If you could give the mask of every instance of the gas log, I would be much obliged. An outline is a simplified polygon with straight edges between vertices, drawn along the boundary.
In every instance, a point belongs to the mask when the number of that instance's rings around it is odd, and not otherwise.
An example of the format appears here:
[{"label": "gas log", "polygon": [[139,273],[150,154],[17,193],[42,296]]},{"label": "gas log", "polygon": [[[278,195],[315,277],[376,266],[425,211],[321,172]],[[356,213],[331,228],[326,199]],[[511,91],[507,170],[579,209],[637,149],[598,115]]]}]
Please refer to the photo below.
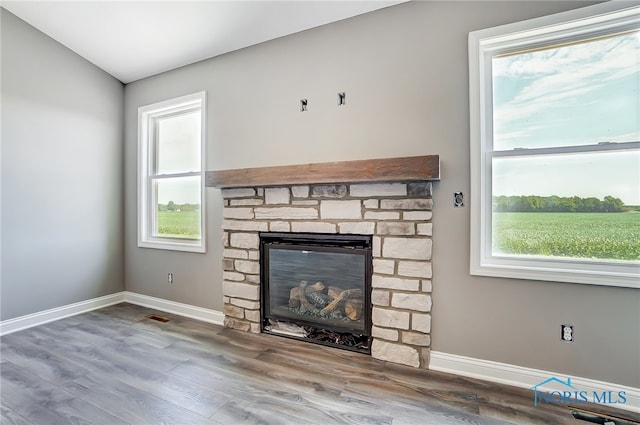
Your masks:
[{"label": "gas log", "polygon": [[304,306],[307,311],[311,311],[312,312],[316,310],[315,306],[314,306],[308,301],[306,296],[307,282],[305,281],[301,281],[300,284],[298,293],[298,297],[300,301],[301,306]]},{"label": "gas log", "polygon": [[362,315],[363,304],[362,300],[358,299],[350,299],[345,301],[344,307],[345,315],[351,320],[359,320]]},{"label": "gas log", "polygon": [[323,309],[323,312],[331,312],[335,310],[339,306],[341,302],[347,299],[351,298],[362,297],[362,289],[350,289],[341,291],[333,301]]},{"label": "gas log", "polygon": [[319,314],[324,317],[329,317],[331,313],[338,312],[342,313],[351,320],[355,321],[361,319],[363,310],[362,289],[344,289],[334,286],[327,287],[321,282],[317,282],[310,286],[307,281],[301,281],[299,286],[290,289],[289,308],[299,308]]},{"label": "gas log", "polygon": [[295,287],[290,290],[289,307],[295,308],[300,306],[301,298],[301,288],[304,288],[304,293],[302,294],[305,299],[305,303],[307,300],[307,296],[314,292],[321,292],[325,289],[325,285],[321,282],[317,282],[312,285],[308,285],[306,281],[301,281],[299,286]]}]

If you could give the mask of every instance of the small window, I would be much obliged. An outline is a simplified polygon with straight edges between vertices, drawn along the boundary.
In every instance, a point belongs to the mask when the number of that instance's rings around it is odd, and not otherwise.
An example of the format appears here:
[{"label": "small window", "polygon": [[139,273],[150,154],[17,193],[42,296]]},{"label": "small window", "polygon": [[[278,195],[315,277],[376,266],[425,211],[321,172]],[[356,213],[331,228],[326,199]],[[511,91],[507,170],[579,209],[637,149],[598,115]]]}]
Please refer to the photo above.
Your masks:
[{"label": "small window", "polygon": [[199,252],[205,252],[204,171],[204,136],[205,92],[194,94],[146,106],[139,107],[139,201],[138,247]]},{"label": "small window", "polygon": [[474,32],[469,36],[470,78],[472,210],[471,215],[471,274],[480,275],[636,287],[640,287],[640,90],[640,8],[612,2],[533,20]]}]

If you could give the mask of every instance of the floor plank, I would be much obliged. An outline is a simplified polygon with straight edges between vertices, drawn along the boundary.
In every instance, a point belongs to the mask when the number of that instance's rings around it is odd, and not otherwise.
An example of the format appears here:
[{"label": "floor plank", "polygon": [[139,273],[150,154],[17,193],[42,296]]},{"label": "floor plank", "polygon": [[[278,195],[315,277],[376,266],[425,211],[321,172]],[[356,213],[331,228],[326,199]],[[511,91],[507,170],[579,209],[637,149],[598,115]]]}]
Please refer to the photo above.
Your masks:
[{"label": "floor plank", "polygon": [[0,403],[0,423],[4,425],[34,425],[34,423],[28,420],[11,409]]},{"label": "floor plank", "polygon": [[[84,376],[63,386],[64,390],[76,397],[85,400],[91,400],[100,404],[101,408],[120,418],[126,423],[135,424],[216,424],[204,416],[157,396],[156,394],[141,390],[103,373],[97,373]],[[157,387],[162,391],[162,385]]]},{"label": "floor plank", "polygon": [[[124,303],[6,335],[0,339],[0,386],[0,420],[2,424],[39,425],[79,423],[113,425],[121,424],[142,425],[168,424],[211,425],[261,424],[444,425],[478,424],[493,425],[516,424],[540,424],[579,425],[564,406],[547,405],[534,408],[531,391],[447,374],[416,369],[379,361],[365,355],[264,334],[250,334],[143,307]],[[148,319],[151,314],[170,318],[166,323]]]},{"label": "floor plank", "polygon": [[[93,344],[78,343],[84,336],[75,328],[53,332],[43,327],[38,327],[25,332],[22,336],[29,341],[39,341],[40,345],[51,351],[62,353],[66,358],[84,367],[92,369],[92,374],[103,373],[115,378],[142,391],[154,394],[167,401],[176,403],[201,415],[208,417],[231,398],[222,391],[214,391],[198,384],[169,374],[158,369],[154,362],[147,362],[145,357],[135,356],[110,348],[111,339],[101,346],[96,345],[99,341],[92,340]],[[175,362],[185,361],[182,354]],[[60,338],[50,338],[57,334]],[[163,391],[157,391],[159,387]]]},{"label": "floor plank", "polygon": [[125,425],[126,423],[97,406],[81,398],[77,398],[57,385],[29,372],[27,368],[16,365],[8,361],[3,361],[0,365],[1,370],[0,385],[0,397],[4,406],[35,424],[64,425],[76,423],[87,424],[102,424]]}]

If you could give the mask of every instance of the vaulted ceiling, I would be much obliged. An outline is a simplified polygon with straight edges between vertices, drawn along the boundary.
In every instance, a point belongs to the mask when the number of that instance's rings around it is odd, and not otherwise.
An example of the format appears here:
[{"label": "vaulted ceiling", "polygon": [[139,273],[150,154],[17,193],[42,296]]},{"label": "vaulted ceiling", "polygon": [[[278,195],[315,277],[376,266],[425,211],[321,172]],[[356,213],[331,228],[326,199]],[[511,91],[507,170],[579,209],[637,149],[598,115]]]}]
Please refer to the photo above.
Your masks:
[{"label": "vaulted ceiling", "polygon": [[1,6],[88,60],[121,81],[126,83],[259,43],[400,3],[407,0],[363,1],[240,1],[3,1]]}]

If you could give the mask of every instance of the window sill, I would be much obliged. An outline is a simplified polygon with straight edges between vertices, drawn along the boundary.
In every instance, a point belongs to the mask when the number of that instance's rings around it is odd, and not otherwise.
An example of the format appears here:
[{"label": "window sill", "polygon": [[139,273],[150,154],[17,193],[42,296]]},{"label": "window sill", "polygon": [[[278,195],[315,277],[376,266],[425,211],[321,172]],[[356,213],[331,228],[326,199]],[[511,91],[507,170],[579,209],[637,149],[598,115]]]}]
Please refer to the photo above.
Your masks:
[{"label": "window sill", "polygon": [[189,242],[185,240],[175,240],[160,239],[156,240],[138,241],[138,248],[147,248],[165,250],[199,253],[206,253],[206,248],[203,242],[199,240],[194,242]]},{"label": "window sill", "polygon": [[592,262],[544,261],[502,260],[495,260],[481,264],[471,264],[470,271],[471,275],[485,276],[529,280],[560,282],[619,287],[635,288],[640,289],[640,264],[614,264],[607,270]]}]

